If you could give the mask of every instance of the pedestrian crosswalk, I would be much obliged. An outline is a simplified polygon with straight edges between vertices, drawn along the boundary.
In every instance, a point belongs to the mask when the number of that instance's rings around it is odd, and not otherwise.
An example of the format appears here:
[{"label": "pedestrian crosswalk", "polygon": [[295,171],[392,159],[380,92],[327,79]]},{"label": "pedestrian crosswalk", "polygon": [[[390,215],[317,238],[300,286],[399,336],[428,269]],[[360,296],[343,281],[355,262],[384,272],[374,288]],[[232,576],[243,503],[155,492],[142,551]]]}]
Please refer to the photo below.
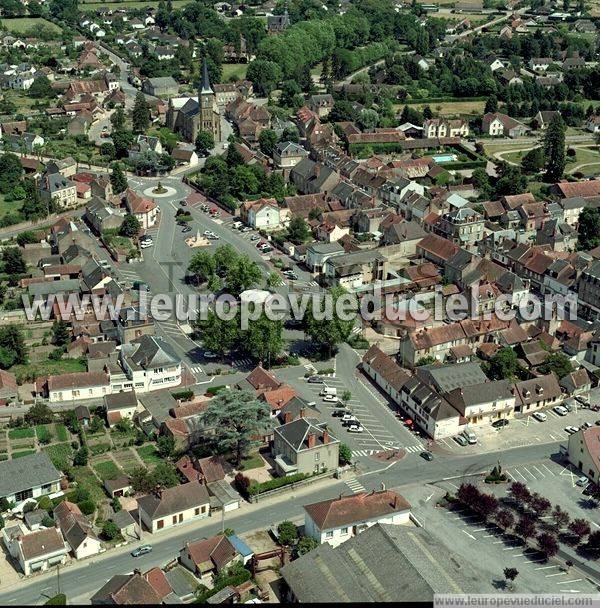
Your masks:
[{"label": "pedestrian crosswalk", "polygon": [[231,361],[231,365],[235,367],[241,367],[241,368],[250,366],[254,362],[249,358],[243,358],[239,359],[235,359]]},{"label": "pedestrian crosswalk", "polygon": [[307,363],[309,364],[305,364],[304,367],[307,371],[312,373],[316,373],[317,371],[316,367],[311,363]]},{"label": "pedestrian crosswalk", "polygon": [[199,374],[204,373],[202,367],[198,365],[199,366],[193,366],[189,367],[190,372],[191,372],[194,374]]},{"label": "pedestrian crosswalk", "polygon": [[377,453],[382,450],[370,449],[366,449],[362,450],[352,450],[352,454],[355,456],[370,456]]},{"label": "pedestrian crosswalk", "polygon": [[173,321],[164,321],[159,324],[161,328],[166,334],[178,336],[184,332],[179,325],[179,324]]},{"label": "pedestrian crosswalk", "polygon": [[417,453],[423,451],[423,445],[419,444],[418,445],[408,446],[403,448],[401,448],[410,453]]},{"label": "pedestrian crosswalk", "polygon": [[352,478],[348,480],[347,479],[346,484],[351,490],[354,494],[360,493],[362,492],[366,492],[366,488],[359,482],[357,478]]},{"label": "pedestrian crosswalk", "polygon": [[354,326],[351,331],[352,334],[360,334],[362,331],[362,327],[356,326]]}]

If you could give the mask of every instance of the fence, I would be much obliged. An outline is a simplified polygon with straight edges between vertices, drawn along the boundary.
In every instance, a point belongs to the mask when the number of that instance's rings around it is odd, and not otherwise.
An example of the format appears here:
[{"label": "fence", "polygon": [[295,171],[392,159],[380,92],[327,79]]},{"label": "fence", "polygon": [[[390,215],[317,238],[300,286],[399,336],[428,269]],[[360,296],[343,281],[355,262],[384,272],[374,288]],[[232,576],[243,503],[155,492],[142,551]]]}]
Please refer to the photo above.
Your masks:
[{"label": "fence", "polygon": [[291,489],[301,488],[314,482],[323,479],[334,476],[336,471],[327,471],[319,475],[315,475],[305,479],[271,490],[258,494],[249,497],[249,501],[252,503],[258,503],[261,499],[275,496]]}]

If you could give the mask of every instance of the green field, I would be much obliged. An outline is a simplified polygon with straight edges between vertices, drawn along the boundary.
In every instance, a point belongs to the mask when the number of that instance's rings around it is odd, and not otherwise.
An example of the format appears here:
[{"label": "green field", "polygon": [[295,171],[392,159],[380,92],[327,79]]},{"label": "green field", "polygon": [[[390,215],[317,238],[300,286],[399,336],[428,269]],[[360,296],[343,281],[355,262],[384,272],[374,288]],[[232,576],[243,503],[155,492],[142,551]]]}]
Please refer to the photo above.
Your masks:
[{"label": "green field", "polygon": [[37,451],[33,450],[23,450],[25,451],[13,452],[12,454],[12,458],[15,459],[30,455],[31,454],[33,454]]},{"label": "green field", "polygon": [[93,465],[94,469],[103,480],[113,479],[119,476],[121,473],[120,469],[117,466],[112,460],[105,461],[99,462]]},{"label": "green field", "polygon": [[89,467],[85,466],[83,467],[80,466],[72,468],[72,473],[75,480],[78,484],[88,490],[93,500],[98,503],[105,499],[105,495],[103,487],[100,482]]},{"label": "green field", "polygon": [[232,77],[238,80],[245,79],[248,66],[248,64],[222,64],[222,82],[226,83],[230,81]]},{"label": "green field", "polygon": [[73,451],[69,443],[62,443],[58,444],[55,444],[42,449],[47,453],[56,468],[60,470],[63,470],[70,465]]},{"label": "green field", "polygon": [[0,194],[0,219],[10,213],[18,213],[20,210],[24,201],[23,200],[6,202],[4,195]]},{"label": "green field", "polygon": [[61,31],[60,27],[45,19],[40,17],[24,17],[22,18],[2,19],[2,25],[11,32],[19,34],[25,33],[30,30],[44,26],[58,33]]},{"label": "green field", "polygon": [[65,425],[64,424],[56,423],[55,428],[57,436],[58,441],[64,442],[69,440],[69,433]]},{"label": "green field", "polygon": [[18,377],[33,372],[36,377],[48,375],[58,375],[66,373],[83,372],[87,371],[87,366],[78,359],[65,359],[57,361],[47,360],[34,363],[30,363],[26,365],[16,365],[9,370]]},{"label": "green field", "polygon": [[153,445],[148,445],[137,448],[137,452],[144,462],[151,464],[158,464],[162,462],[162,460]]},{"label": "green field", "polygon": [[[53,436],[52,430],[45,425],[38,425],[35,430],[38,440],[42,442],[49,442],[52,440]],[[51,426],[53,425],[48,425]]]},{"label": "green field", "polygon": [[21,428],[19,429],[10,429],[8,435],[11,440],[17,439],[32,438],[35,436],[35,429],[31,428]]}]

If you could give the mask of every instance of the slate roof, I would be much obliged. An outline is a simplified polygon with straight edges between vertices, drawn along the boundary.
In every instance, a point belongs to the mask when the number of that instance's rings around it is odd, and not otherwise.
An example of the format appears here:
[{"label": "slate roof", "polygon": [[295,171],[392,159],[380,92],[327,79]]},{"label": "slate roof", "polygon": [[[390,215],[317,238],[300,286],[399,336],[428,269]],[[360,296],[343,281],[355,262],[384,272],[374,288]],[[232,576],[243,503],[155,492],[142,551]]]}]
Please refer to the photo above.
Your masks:
[{"label": "slate roof", "polygon": [[148,335],[143,335],[122,346],[122,352],[128,363],[135,369],[151,369],[179,365],[181,361],[180,357],[176,354],[170,344],[160,337]]},{"label": "slate roof", "polygon": [[464,562],[459,563],[449,558],[452,554],[451,549],[439,542],[423,529],[408,529],[402,526],[377,524],[335,548],[325,543],[298,559],[281,568],[281,573],[299,603],[321,602],[328,603],[392,602],[400,599],[404,602],[433,601],[433,594],[443,592],[462,593],[480,590],[479,576]]},{"label": "slate roof", "polygon": [[12,495],[18,492],[59,481],[62,475],[52,463],[45,451],[25,456],[21,458],[8,460],[0,463],[0,497],[4,497]]},{"label": "slate roof", "polygon": [[[308,434],[316,434],[316,446],[324,445],[323,439],[324,431],[319,425],[319,421],[315,418],[298,418],[298,419],[283,425],[274,429],[275,434],[279,435],[284,440],[297,452],[308,449]],[[329,434],[329,443],[336,443],[340,441]]]}]

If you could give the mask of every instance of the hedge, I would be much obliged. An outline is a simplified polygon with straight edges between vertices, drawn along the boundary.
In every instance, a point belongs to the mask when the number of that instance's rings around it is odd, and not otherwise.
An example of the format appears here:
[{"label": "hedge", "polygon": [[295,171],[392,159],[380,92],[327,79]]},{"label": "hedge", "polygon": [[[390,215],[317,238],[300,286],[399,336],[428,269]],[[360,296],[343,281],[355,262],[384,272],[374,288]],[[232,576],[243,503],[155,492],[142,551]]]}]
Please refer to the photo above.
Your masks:
[{"label": "hedge", "polygon": [[219,582],[211,589],[209,589],[198,594],[194,603],[206,603],[207,599],[211,597],[226,587],[229,586],[235,587],[246,582],[251,579],[251,573],[247,570],[245,570],[239,574],[225,578]]},{"label": "hedge", "polygon": [[67,603],[66,599],[66,595],[61,593],[54,596],[48,599],[45,603],[45,605],[66,605]]},{"label": "hedge", "polygon": [[444,169],[462,170],[469,169],[484,168],[488,165],[486,160],[468,161],[462,162],[458,161],[446,163],[439,165]]},{"label": "hedge", "polygon": [[478,101],[486,101],[487,97],[483,96],[475,97],[454,97],[448,96],[446,97],[438,97],[416,98],[412,98],[400,101],[400,105],[422,104],[439,103],[461,102]]},{"label": "hedge", "polygon": [[177,392],[172,393],[172,396],[177,400],[185,401],[189,401],[194,398],[194,394],[193,390],[185,390]]},{"label": "hedge", "polygon": [[348,149],[351,154],[356,154],[361,150],[368,147],[372,149],[374,153],[378,153],[401,152],[405,151],[402,143],[382,143],[378,144],[374,143],[354,143],[349,145]]},{"label": "hedge", "polygon": [[275,478],[261,483],[255,482],[250,485],[248,489],[248,493],[251,497],[259,494],[295,483],[311,477],[311,474],[297,473],[289,476]]},{"label": "hedge", "polygon": [[217,394],[222,391],[227,389],[227,385],[221,385],[219,386],[210,387],[206,390],[206,394],[213,396]]}]

